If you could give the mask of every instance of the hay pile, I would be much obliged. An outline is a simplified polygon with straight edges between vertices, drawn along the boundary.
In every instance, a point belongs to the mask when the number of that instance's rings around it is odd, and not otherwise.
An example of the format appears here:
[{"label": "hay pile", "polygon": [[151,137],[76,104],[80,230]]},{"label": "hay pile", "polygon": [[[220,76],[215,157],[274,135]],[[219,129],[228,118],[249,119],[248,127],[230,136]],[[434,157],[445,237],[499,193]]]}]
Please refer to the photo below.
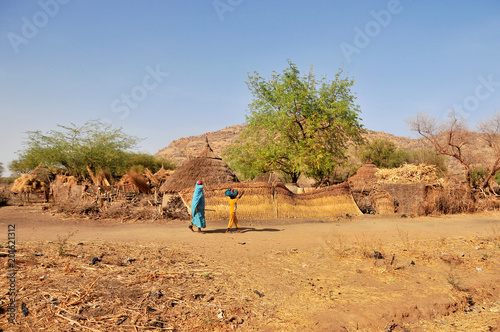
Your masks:
[{"label": "hay pile", "polygon": [[13,185],[11,191],[15,193],[22,193],[43,192],[48,190],[48,185],[44,182],[41,181],[31,174],[24,174],[15,180]]},{"label": "hay pile", "polygon": [[167,170],[162,166],[158,172],[154,173],[154,175],[159,181],[163,181],[167,179],[168,176],[172,175],[175,171],[173,170]]},{"label": "hay pile", "polygon": [[112,182],[112,177],[110,172],[109,171],[105,171],[101,169],[94,175],[94,174],[91,169],[87,166],[87,170],[95,186],[104,186],[109,187],[111,182]]},{"label": "hay pile", "polygon": [[404,184],[421,183],[434,186],[441,186],[444,180],[438,177],[438,166],[421,164],[421,165],[406,164],[398,168],[388,169],[379,169],[375,174],[378,179],[377,183]]}]

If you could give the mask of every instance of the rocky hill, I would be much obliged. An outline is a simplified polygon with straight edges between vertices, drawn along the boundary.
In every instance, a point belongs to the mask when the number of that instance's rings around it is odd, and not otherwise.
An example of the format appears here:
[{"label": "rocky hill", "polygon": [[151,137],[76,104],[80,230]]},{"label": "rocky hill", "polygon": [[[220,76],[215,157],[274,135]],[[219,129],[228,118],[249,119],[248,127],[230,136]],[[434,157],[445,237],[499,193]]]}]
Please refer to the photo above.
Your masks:
[{"label": "rocky hill", "polygon": [[[205,146],[207,138],[216,155],[221,156],[225,147],[233,143],[242,131],[245,125],[234,125],[218,131],[205,133],[207,134],[177,139],[154,155],[164,157],[177,161],[178,166],[182,164],[187,158],[196,157],[202,151]],[[422,139],[412,139],[407,137],[397,136],[388,133],[372,131],[368,130],[365,136],[369,141],[375,138],[384,138],[394,142],[399,148],[407,150],[425,148],[432,148],[429,143]],[[489,150],[485,143],[477,133],[471,133],[470,142],[475,149],[477,154],[485,156]],[[462,174],[463,168],[459,165],[457,161],[451,158],[447,158],[447,164],[450,174]]]},{"label": "rocky hill", "polygon": [[234,125],[215,132],[209,132],[203,135],[181,138],[171,142],[168,146],[156,153],[155,156],[160,157],[165,157],[169,159],[175,160],[178,166],[182,164],[187,158],[198,156],[205,146],[207,137],[211,147],[216,155],[220,156],[225,147],[233,143],[239,135],[244,127],[243,125]]},{"label": "rocky hill", "polygon": [[[233,143],[242,131],[245,125],[234,125],[214,132],[209,132],[202,135],[181,138],[171,142],[168,146],[156,153],[155,156],[168,158],[176,161],[179,166],[188,158],[197,156],[202,151],[205,146],[207,138],[216,155],[221,156],[225,147]],[[421,139],[413,139],[406,137],[397,136],[383,132],[368,131],[365,137],[369,140],[376,138],[385,138],[395,142],[398,147],[405,149],[423,148],[429,146]]]}]

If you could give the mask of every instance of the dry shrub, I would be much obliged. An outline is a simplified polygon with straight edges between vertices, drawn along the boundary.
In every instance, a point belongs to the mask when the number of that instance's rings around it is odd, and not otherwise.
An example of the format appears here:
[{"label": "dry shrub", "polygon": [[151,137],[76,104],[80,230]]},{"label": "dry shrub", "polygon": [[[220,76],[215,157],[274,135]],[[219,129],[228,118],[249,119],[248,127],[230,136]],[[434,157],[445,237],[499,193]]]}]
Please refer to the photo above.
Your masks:
[{"label": "dry shrub", "polygon": [[340,258],[344,258],[348,257],[348,251],[349,249],[347,245],[346,235],[339,232],[332,232],[327,238],[326,240],[326,244],[329,249],[334,252],[337,257]]},{"label": "dry shrub", "polygon": [[60,213],[91,216],[96,217],[99,213],[99,208],[96,202],[91,202],[85,201],[78,203],[71,203],[67,201],[60,203],[53,204],[54,212]]},{"label": "dry shrub", "polygon": [[166,203],[166,207],[163,208],[163,212],[164,216],[170,219],[179,219],[186,220],[191,218],[191,217],[187,208],[182,201],[180,195],[172,195],[169,199],[167,205]]},{"label": "dry shrub", "polygon": [[480,211],[495,210],[500,208],[500,199],[493,196],[485,196],[480,192],[474,192],[470,191],[465,187],[447,186],[440,188],[435,188],[430,191],[425,202],[421,206],[421,212],[426,215],[447,214],[472,213]]},{"label": "dry shrub", "polygon": [[150,188],[146,180],[143,175],[139,173],[134,170],[129,170],[127,173],[129,177],[130,182],[136,186],[139,190],[141,192],[146,194],[150,192]]}]

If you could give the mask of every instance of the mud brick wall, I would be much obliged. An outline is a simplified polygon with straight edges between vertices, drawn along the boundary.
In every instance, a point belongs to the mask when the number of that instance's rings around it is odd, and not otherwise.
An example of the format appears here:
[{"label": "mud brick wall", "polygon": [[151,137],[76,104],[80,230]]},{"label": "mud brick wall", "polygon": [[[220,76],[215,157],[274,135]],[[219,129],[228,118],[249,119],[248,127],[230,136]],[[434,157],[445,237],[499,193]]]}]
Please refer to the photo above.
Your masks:
[{"label": "mud brick wall", "polygon": [[63,184],[52,184],[51,187],[53,195],[54,202],[65,202],[63,201],[79,202],[81,199],[83,187],[82,185],[72,185],[68,186]]},{"label": "mud brick wall", "polygon": [[397,213],[414,214],[419,213],[420,208],[423,202],[425,201],[427,193],[427,185],[418,183],[420,184],[379,184],[381,190],[386,192],[390,194],[399,205],[397,209]]}]

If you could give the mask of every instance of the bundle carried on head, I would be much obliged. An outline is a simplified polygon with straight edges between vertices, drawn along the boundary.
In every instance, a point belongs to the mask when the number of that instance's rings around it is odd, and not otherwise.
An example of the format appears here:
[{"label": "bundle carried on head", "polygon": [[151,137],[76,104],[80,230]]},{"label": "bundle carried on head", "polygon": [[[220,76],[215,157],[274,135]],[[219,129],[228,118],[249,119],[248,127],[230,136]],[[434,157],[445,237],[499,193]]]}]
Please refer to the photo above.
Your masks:
[{"label": "bundle carried on head", "polygon": [[225,195],[231,198],[232,199],[236,198],[238,194],[238,190],[234,189],[228,189],[227,191],[226,189]]}]

